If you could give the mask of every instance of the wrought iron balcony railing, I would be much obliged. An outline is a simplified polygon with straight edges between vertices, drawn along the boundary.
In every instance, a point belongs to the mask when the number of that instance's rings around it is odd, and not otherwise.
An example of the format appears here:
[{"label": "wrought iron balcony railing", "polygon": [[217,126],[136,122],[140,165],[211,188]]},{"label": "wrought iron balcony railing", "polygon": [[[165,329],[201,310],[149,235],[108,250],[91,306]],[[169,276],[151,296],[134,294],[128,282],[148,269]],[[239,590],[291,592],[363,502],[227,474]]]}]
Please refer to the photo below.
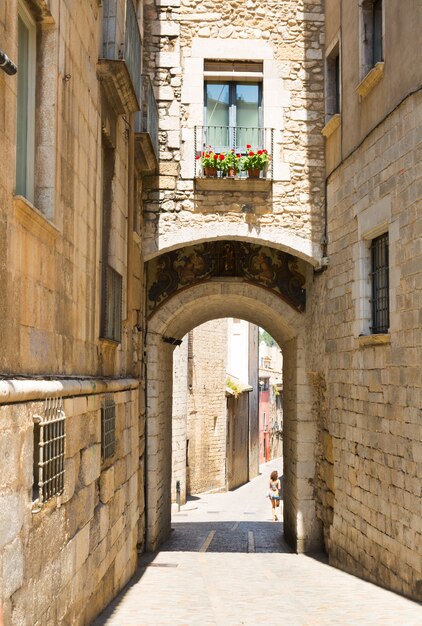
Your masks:
[{"label": "wrought iron balcony railing", "polygon": [[[195,165],[195,177],[199,177],[203,175],[203,171],[202,162],[200,157],[211,150],[215,154],[219,155],[223,153],[226,154],[233,150],[235,154],[245,157],[252,151],[266,150],[269,156],[269,161],[266,168],[261,172],[260,176],[269,179],[273,179],[273,170],[274,164],[273,160],[274,134],[274,129],[270,128],[235,126],[196,126],[194,137]],[[247,177],[247,172],[240,170],[236,175],[240,178]]]},{"label": "wrought iron balcony railing", "polygon": [[99,60],[98,67],[98,73],[118,113],[134,112],[139,110],[141,83],[140,76],[142,45],[139,27],[133,0],[103,0],[102,43],[102,56]]},{"label": "wrought iron balcony railing", "polygon": [[151,81],[148,75],[142,75],[140,83],[141,86],[140,109],[135,115],[135,135],[137,147],[137,151],[141,164],[141,169],[146,173],[154,171],[158,162],[159,150],[158,125],[158,109],[155,98]]}]

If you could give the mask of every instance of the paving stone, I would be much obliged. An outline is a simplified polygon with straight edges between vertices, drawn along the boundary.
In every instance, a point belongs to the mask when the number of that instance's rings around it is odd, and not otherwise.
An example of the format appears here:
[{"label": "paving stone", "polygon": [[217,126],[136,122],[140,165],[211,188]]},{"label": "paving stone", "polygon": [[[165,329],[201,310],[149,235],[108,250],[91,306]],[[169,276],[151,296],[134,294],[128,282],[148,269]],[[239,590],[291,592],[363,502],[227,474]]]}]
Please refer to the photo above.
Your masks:
[{"label": "paving stone", "polygon": [[[246,485],[229,493],[204,494],[182,507],[180,513],[173,507],[172,535],[156,554],[146,554],[141,557],[137,574],[121,594],[95,622],[92,626],[254,626],[258,624],[296,626],[354,626],[358,625],[419,626],[422,622],[421,605],[329,566],[324,555],[310,556],[294,554],[283,540],[283,522],[271,522],[271,511],[266,494],[267,480],[272,468],[280,469],[280,460],[261,466],[262,474]],[[248,539],[252,532],[256,552],[248,552]],[[214,530],[207,552],[199,551]]]}]

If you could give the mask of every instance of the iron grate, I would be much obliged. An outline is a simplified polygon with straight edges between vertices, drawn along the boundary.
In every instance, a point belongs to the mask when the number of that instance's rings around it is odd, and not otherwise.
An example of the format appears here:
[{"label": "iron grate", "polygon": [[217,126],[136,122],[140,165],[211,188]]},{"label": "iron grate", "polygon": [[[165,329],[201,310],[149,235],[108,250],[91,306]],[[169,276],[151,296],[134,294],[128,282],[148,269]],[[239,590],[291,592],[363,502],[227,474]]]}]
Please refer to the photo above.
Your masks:
[{"label": "iron grate", "polygon": [[102,434],[101,445],[102,459],[103,461],[114,456],[116,444],[115,433],[116,405],[111,394],[104,397],[102,409],[101,410],[101,428]]},{"label": "iron grate", "polygon": [[372,279],[372,322],[371,333],[388,333],[389,323],[389,249],[388,233],[385,234],[371,241],[371,259],[372,269],[371,273]]},{"label": "iron grate", "polygon": [[34,416],[34,496],[39,503],[46,502],[54,496],[62,493],[64,489],[64,467],[65,445],[65,417],[62,398],[46,398],[44,405],[44,416]]}]

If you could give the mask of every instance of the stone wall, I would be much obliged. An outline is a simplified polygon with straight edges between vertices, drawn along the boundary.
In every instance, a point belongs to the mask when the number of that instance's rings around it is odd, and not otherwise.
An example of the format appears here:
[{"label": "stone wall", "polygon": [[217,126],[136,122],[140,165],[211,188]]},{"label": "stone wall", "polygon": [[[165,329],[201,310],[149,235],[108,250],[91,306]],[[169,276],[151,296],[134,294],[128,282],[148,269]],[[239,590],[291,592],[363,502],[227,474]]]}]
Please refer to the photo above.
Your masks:
[{"label": "stone wall", "polygon": [[[171,246],[223,236],[263,240],[297,253],[317,265],[321,255],[324,178],[323,138],[320,133],[323,122],[323,77],[322,52],[324,16],[322,1],[312,0],[239,2],[235,0],[219,2],[192,0],[145,0],[145,66],[153,79],[160,115],[160,156],[159,175],[146,180],[144,188],[145,212],[145,254],[147,259]],[[248,180],[223,192],[216,180],[212,190],[201,190],[195,180],[195,126],[203,125],[204,59],[235,60],[260,60],[263,64],[263,126],[274,128],[274,144],[268,148],[272,151],[274,181],[265,192],[255,191]],[[245,217],[243,206],[252,202],[254,215]]]},{"label": "stone wall", "polygon": [[187,437],[188,443],[187,492],[193,494],[213,490],[224,490],[226,486],[226,434],[227,426],[225,390],[226,386],[227,354],[227,341],[228,331],[227,320],[222,319],[209,322],[194,329],[192,346],[193,350],[192,391],[188,394]]},{"label": "stone wall", "polygon": [[[102,192],[101,165],[102,128],[105,124],[100,84],[96,75],[101,15],[97,2],[55,2],[48,0],[33,0],[29,5],[37,22],[38,42],[36,76],[37,84],[35,123],[35,192],[32,200],[15,195],[17,77],[0,72],[0,107],[7,115],[0,118],[0,157],[5,166],[0,173],[0,238],[0,268],[5,295],[0,304],[0,371],[5,374],[20,372],[29,375],[125,375],[134,368],[131,346],[137,347],[138,336],[131,328],[124,332],[120,347],[99,341],[100,299],[101,199]],[[115,116],[115,144],[116,166],[112,185],[113,197],[110,243],[111,264],[123,277],[123,319],[128,318],[126,296],[128,195],[129,141],[125,123],[121,116]],[[0,18],[0,35],[7,54],[17,62],[17,0],[2,3]]]},{"label": "stone wall", "polygon": [[[325,310],[320,310],[313,328],[325,328],[328,361],[317,374],[321,415],[320,509],[319,513],[324,522],[326,542],[331,563],[372,581],[414,598],[422,599],[422,572],[420,555],[422,551],[421,505],[422,439],[421,412],[422,382],[421,378],[422,354],[421,308],[422,298],[422,219],[420,202],[422,185],[419,154],[421,149],[422,95],[420,91],[404,100],[367,138],[364,142],[330,177],[328,183],[329,245],[330,265],[324,278],[315,279],[326,281]],[[390,300],[390,331],[380,337],[368,335],[369,302],[368,297],[369,241],[382,232],[389,232]]]},{"label": "stone wall", "polygon": [[174,350],[173,357],[173,394],[172,417],[172,501],[176,501],[176,481],[179,481],[181,489],[180,495],[182,504],[186,502],[186,447],[188,404],[190,392],[189,387],[188,363],[192,361],[188,356],[188,352],[189,334],[184,337],[181,345]]},{"label": "stone wall", "polygon": [[34,450],[33,415],[43,415],[44,403],[38,400],[0,406],[0,442],[1,458],[6,460],[0,478],[0,556],[2,585],[0,595],[6,624],[44,626],[63,624],[88,625],[135,572],[137,561],[138,486],[139,440],[138,417],[138,386],[133,380],[128,389],[113,393],[116,410],[116,451],[111,463],[101,463],[101,420],[100,411],[103,395],[86,395],[63,398],[63,409],[66,417],[65,474],[65,488],[62,496],[55,496],[38,510],[33,504],[33,458]]}]

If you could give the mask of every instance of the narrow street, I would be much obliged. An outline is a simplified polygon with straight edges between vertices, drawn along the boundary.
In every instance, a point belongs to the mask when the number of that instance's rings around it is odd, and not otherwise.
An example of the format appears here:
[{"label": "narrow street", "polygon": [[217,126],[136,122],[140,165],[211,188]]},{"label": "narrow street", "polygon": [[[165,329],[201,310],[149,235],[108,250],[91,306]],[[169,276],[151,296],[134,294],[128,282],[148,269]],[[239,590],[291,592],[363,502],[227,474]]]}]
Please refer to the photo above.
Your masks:
[{"label": "narrow street", "polygon": [[275,460],[261,467],[262,474],[248,484],[230,493],[208,494],[192,499],[178,512],[174,506],[172,535],[157,555],[145,555],[141,557],[137,574],[130,584],[95,622],[93,626],[183,626],[229,626],[258,624],[296,626],[349,625],[421,625],[422,611],[420,605],[329,566],[322,554],[320,559],[293,554],[282,538],[282,523],[272,521],[267,494],[267,479],[271,470],[281,466]]}]

